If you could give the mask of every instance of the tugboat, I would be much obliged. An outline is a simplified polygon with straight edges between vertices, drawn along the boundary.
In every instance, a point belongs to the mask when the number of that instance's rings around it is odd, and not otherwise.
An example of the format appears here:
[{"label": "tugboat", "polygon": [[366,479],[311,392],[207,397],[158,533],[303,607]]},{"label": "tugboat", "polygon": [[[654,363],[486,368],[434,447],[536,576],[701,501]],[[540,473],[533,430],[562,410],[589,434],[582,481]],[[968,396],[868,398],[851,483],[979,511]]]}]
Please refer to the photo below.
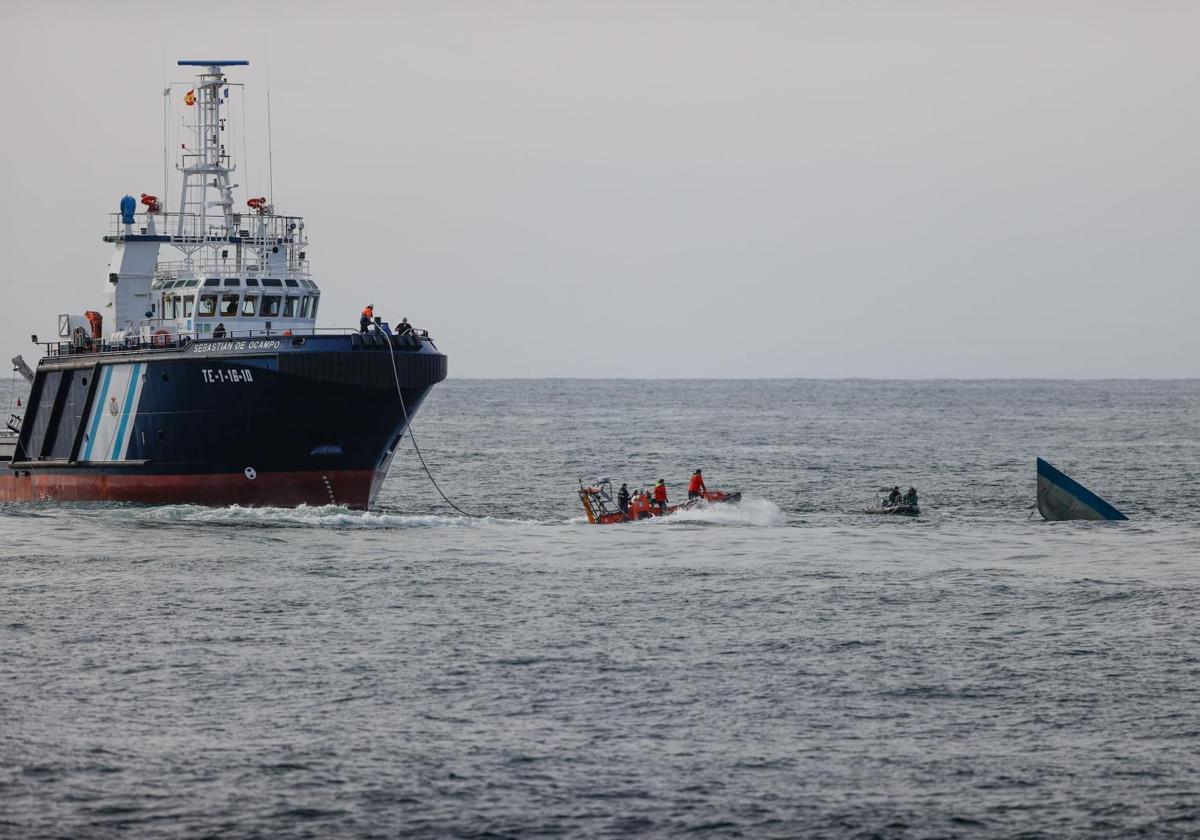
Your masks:
[{"label": "tugboat", "polygon": [[58,316],[58,341],[48,342],[34,371],[17,359],[13,362],[31,384],[26,413],[7,422],[11,434],[0,440],[0,501],[115,501],[136,503],[270,506],[337,505],[364,510],[373,504],[405,429],[433,386],[447,376],[447,360],[424,330],[393,334],[379,318],[359,329],[318,329],[315,325],[322,293],[310,273],[304,219],[278,213],[266,197],[250,197],[241,211],[235,208],[229,96],[225,67],[249,65],[247,61],[183,60],[178,65],[199,68],[195,86],[184,97],[192,139],[181,152],[182,183],[177,212],[166,212],[155,195],[122,198],[104,240],[115,246],[100,309]]},{"label": "tugboat", "polygon": [[614,501],[611,479],[601,478],[585,486],[581,479],[578,493],[589,524],[615,524],[670,515],[710,504],[740,502],[743,495],[739,492],[726,492],[718,490],[704,491],[700,497],[686,502],[661,508],[648,504],[637,508],[631,505],[628,510],[622,510]]}]

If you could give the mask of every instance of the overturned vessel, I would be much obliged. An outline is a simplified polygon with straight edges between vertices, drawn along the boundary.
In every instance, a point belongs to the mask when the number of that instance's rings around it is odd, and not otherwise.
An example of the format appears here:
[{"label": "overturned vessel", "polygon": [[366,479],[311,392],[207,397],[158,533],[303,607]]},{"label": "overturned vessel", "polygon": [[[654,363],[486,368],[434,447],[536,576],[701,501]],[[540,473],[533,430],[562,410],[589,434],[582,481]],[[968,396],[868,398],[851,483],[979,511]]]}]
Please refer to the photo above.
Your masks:
[{"label": "overturned vessel", "polygon": [[447,376],[447,360],[426,333],[409,330],[396,336],[378,322],[370,332],[315,327],[322,292],[310,273],[304,219],[278,213],[267,197],[249,197],[242,212],[235,209],[230,108],[225,68],[248,61],[179,61],[200,69],[196,84],[183,98],[192,141],[182,147],[178,212],[166,212],[155,195],[124,196],[104,239],[114,247],[101,310],[59,316],[58,341],[46,343],[36,369],[21,371],[31,384],[25,415],[8,419],[9,434],[0,441],[0,501],[66,500],[291,506],[333,504],[365,509],[373,503],[406,427],[433,386]]},{"label": "overturned vessel", "polygon": [[1036,458],[1037,480],[1037,504],[1039,512],[1047,520],[1054,521],[1077,520],[1127,520],[1126,516],[1113,506],[1041,458]]}]

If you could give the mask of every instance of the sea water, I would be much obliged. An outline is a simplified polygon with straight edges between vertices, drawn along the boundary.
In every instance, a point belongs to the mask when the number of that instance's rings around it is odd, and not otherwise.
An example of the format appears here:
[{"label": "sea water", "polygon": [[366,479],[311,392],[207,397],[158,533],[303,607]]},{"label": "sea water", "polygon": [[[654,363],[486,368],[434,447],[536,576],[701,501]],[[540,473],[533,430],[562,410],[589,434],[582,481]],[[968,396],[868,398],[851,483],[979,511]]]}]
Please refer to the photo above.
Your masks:
[{"label": "sea water", "polygon": [[[406,439],[375,510],[28,505],[0,510],[0,836],[522,836],[551,835],[934,836],[1193,835],[1200,831],[1200,653],[1196,606],[1200,583],[1200,382],[449,381],[437,387],[415,421],[415,438],[436,481],[467,517],[440,501]],[[676,500],[698,466],[711,487],[744,492],[742,504],[624,526],[587,526],[575,491],[599,476],[644,487],[663,477]],[[1130,515],[1127,523],[1044,523],[1035,513],[1034,457],[1043,456]],[[886,487],[918,488],[923,512],[918,519],[864,515]]]}]

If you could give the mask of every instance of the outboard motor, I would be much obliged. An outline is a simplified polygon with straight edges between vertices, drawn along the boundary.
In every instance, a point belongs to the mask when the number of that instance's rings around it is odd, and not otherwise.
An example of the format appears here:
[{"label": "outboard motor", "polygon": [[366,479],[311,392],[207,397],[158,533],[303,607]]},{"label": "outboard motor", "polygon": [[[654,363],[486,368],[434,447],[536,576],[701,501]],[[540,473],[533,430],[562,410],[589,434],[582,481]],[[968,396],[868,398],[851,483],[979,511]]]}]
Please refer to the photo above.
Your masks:
[{"label": "outboard motor", "polygon": [[126,225],[132,225],[134,222],[134,216],[137,204],[137,202],[131,195],[125,195],[120,201],[119,205],[122,223]]}]

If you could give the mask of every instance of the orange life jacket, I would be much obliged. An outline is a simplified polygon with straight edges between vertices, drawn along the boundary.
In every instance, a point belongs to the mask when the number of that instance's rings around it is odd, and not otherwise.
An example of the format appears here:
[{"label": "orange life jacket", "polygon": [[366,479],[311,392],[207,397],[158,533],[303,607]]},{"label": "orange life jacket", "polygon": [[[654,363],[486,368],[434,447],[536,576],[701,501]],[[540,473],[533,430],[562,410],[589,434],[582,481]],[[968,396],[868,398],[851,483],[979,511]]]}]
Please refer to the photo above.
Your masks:
[{"label": "orange life jacket", "polygon": [[656,501],[665,502],[667,501],[667,489],[665,485],[659,484],[654,487],[654,498]]},{"label": "orange life jacket", "polygon": [[702,476],[697,474],[693,474],[690,479],[688,489],[688,493],[696,493],[701,492],[705,489]]}]

